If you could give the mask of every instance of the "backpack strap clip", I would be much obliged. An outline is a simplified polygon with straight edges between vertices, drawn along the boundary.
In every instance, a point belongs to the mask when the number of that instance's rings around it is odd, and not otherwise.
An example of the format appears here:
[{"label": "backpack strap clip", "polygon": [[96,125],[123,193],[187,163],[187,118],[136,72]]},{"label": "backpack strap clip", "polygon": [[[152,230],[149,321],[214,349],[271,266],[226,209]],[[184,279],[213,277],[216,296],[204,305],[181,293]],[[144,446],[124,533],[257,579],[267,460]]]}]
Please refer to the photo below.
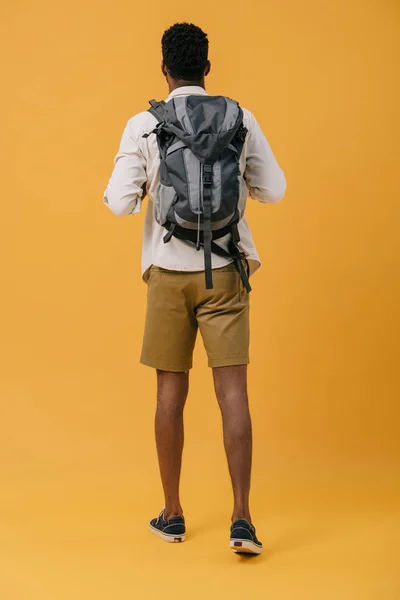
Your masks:
[{"label": "backpack strap clip", "polygon": [[244,143],[248,132],[248,130],[245,126],[241,126],[243,127],[240,127],[237,133],[237,137],[238,137],[240,141]]},{"label": "backpack strap clip", "polygon": [[147,138],[151,135],[154,134],[158,135],[160,130],[162,127],[163,123],[161,122],[159,122],[154,129],[149,132],[142,135],[142,138]]}]

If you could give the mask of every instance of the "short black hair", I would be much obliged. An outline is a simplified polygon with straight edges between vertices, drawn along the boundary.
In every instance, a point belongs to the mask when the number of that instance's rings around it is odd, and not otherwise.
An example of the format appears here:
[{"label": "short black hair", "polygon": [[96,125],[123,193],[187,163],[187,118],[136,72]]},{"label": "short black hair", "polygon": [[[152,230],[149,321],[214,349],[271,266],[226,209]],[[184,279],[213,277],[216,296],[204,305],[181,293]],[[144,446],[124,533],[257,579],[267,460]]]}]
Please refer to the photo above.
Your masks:
[{"label": "short black hair", "polygon": [[171,77],[177,80],[199,82],[202,78],[208,62],[208,52],[209,44],[207,34],[202,29],[195,25],[190,23],[177,23],[164,32],[162,39],[162,49],[163,59]]}]

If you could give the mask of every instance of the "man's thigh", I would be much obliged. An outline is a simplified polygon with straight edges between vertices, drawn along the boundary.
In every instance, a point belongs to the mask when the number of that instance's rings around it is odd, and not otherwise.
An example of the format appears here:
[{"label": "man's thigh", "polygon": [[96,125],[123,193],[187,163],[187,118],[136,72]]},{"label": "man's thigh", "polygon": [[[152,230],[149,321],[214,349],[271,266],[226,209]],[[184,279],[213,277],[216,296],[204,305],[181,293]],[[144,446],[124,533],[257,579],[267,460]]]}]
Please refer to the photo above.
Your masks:
[{"label": "man's thigh", "polygon": [[196,314],[197,320],[208,356],[209,366],[213,368],[249,364],[249,342],[250,338],[249,315],[249,296],[242,285],[239,299],[239,275],[234,265],[220,269],[216,269],[213,273],[214,290],[203,291],[204,297],[198,304]]},{"label": "man's thigh", "polygon": [[147,312],[141,359],[141,363],[161,371],[171,371],[180,372],[187,371],[192,367],[193,353],[198,328],[192,304],[190,292],[190,274],[177,272],[172,272],[152,266],[148,282]]}]

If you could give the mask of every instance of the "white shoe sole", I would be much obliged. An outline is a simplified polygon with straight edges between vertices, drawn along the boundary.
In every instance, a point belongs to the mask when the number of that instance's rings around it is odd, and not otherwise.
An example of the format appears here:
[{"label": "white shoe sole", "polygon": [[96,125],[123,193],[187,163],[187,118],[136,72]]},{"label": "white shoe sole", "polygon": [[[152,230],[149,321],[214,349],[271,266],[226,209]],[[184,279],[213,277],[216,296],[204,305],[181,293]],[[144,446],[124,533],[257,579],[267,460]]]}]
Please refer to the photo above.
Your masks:
[{"label": "white shoe sole", "polygon": [[181,535],[171,534],[166,534],[153,527],[150,523],[149,526],[149,531],[155,535],[159,537],[164,541],[170,543],[179,543],[184,542],[186,538],[185,534]]},{"label": "white shoe sole", "polygon": [[258,555],[262,553],[262,547],[258,546],[254,542],[247,540],[235,539],[230,540],[230,547],[235,553],[252,554]]}]

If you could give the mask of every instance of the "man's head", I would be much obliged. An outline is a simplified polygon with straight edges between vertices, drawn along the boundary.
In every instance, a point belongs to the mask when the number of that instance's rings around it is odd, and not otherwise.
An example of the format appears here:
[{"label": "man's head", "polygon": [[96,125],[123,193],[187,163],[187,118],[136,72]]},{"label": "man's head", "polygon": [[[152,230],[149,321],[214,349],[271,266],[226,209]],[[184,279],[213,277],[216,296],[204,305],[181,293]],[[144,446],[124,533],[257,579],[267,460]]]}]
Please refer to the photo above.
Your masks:
[{"label": "man's head", "polygon": [[184,85],[199,85],[204,87],[204,79],[208,74],[210,70],[210,63],[208,59],[208,40],[207,35],[198,27],[192,24],[184,23],[179,23],[174,25],[164,32],[162,39],[162,53],[163,57],[162,66],[163,73],[167,79],[169,86],[171,90]]}]

